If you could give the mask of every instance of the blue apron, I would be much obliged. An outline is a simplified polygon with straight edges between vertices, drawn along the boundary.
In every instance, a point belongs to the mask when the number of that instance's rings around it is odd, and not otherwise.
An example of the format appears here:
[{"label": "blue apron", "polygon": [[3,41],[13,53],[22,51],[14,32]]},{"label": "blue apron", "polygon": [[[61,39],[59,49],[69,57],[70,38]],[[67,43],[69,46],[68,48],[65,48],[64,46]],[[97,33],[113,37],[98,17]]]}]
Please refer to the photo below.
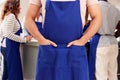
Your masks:
[{"label": "blue apron", "polygon": [[78,46],[74,45],[68,48],[69,47],[66,47],[69,42],[79,39],[82,35],[83,34],[82,27],[82,23],[80,13],[80,2],[79,0],[73,1],[64,1],[66,2],[53,1],[47,0],[46,3],[46,12],[44,25],[43,30],[43,34],[45,38],[55,42],[58,46],[56,47],[54,47],[50,45],[41,45],[39,46],[39,50],[37,62],[36,75],[36,80],[89,80],[88,66],[86,50],[84,46]]},{"label": "blue apron", "polygon": [[[6,56],[7,60],[6,58],[7,62],[7,68],[8,76],[8,80],[23,80],[22,68],[21,64],[20,53],[19,49],[20,43],[9,39],[10,38],[6,38],[6,50],[7,58]],[[22,31],[21,26],[20,29],[14,34],[19,35],[20,35],[20,34]]]},{"label": "blue apron", "polygon": [[[95,70],[96,56],[96,51],[99,40],[100,36],[97,32],[90,40],[86,45],[87,49],[88,57],[89,71],[89,80],[95,80]],[[84,26],[83,32],[89,27],[90,23],[90,21],[88,24]]]},{"label": "blue apron", "polygon": [[99,40],[100,36],[99,34],[95,34],[91,39],[89,43],[87,44],[89,44],[88,49],[88,58],[89,70],[89,74],[90,80],[94,80],[95,78],[95,70],[96,56],[96,51]]}]

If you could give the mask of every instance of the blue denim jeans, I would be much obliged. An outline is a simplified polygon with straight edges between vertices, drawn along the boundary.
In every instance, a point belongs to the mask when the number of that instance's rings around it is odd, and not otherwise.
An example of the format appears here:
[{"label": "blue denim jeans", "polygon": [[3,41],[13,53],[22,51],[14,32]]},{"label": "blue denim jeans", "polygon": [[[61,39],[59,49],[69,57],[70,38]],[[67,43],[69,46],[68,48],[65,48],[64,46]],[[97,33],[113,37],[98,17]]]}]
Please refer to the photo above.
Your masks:
[{"label": "blue denim jeans", "polygon": [[8,76],[7,69],[7,63],[6,56],[7,58],[6,53],[6,48],[5,47],[1,47],[1,52],[4,58],[4,68],[3,73],[2,80],[7,80]]}]

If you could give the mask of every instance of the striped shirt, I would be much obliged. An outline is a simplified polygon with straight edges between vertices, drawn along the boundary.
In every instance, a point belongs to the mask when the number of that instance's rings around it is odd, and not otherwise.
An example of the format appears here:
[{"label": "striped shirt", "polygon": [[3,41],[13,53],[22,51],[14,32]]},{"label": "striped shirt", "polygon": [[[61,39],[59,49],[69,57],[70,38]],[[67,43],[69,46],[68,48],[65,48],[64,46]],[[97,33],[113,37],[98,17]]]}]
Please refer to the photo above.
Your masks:
[{"label": "striped shirt", "polygon": [[[5,37],[17,42],[23,43],[26,42],[26,39],[19,36],[15,34],[20,28],[20,26],[16,18],[15,19],[15,15],[11,13],[12,14],[10,14],[6,16],[5,17],[1,24],[0,29],[0,37],[3,38]],[[6,47],[6,39],[4,39],[1,45],[4,47]]]}]

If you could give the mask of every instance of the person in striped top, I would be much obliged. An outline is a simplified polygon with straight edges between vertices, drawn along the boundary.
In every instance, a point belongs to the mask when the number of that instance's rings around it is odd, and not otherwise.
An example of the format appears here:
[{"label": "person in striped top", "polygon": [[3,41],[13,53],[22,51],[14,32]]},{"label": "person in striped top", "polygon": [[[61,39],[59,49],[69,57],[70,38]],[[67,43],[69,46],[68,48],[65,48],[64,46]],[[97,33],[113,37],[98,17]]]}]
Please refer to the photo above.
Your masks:
[{"label": "person in striped top", "polygon": [[1,17],[1,22],[2,20],[0,28],[0,37],[2,38],[1,45],[1,51],[4,57],[4,70],[2,80],[23,80],[22,70],[20,56],[19,47],[20,43],[25,43],[31,40],[32,37],[31,36],[27,36],[24,38],[20,37],[20,33],[22,32],[21,25],[18,19],[18,16],[20,12],[20,0],[6,0],[5,5],[4,5]]}]

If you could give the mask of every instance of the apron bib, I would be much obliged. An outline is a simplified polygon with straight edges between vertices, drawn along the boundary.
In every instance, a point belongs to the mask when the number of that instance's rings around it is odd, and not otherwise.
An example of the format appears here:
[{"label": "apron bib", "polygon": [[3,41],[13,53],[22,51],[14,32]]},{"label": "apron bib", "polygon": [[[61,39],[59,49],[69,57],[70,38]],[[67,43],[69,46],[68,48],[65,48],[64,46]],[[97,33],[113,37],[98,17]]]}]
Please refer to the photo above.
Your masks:
[{"label": "apron bib", "polygon": [[[7,62],[7,68],[8,76],[8,80],[23,80],[22,68],[21,64],[20,53],[19,49],[20,43],[9,39],[10,38],[6,38],[6,50],[7,58],[6,56],[7,60],[6,58]],[[22,31],[21,26],[20,29],[14,34],[19,35],[20,35],[20,34]]]},{"label": "apron bib", "polygon": [[53,1],[47,0],[46,3],[46,13],[45,20],[43,28],[43,35],[45,38],[55,42],[58,46],[56,47],[54,47],[50,45],[41,45],[39,46],[39,50],[37,62],[36,75],[36,80],[89,80],[88,67],[87,59],[86,50],[84,46],[76,46],[74,45],[68,48],[66,47],[69,42],[79,39],[82,35],[83,34],[82,29],[82,23],[80,13],[80,2],[79,0],[73,1],[67,1],[63,2],[57,1]]}]

